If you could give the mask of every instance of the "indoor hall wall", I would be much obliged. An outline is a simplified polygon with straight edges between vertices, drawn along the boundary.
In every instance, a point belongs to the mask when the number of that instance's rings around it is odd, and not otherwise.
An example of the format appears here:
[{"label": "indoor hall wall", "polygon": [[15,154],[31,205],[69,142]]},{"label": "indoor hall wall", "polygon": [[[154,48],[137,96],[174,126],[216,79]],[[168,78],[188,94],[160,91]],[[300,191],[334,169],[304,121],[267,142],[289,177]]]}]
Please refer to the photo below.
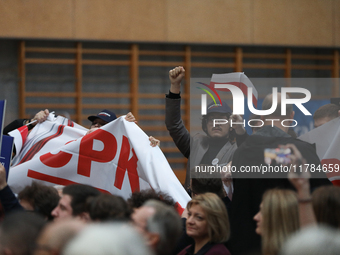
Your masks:
[{"label": "indoor hall wall", "polygon": [[20,116],[18,116],[19,109],[18,90],[19,90],[18,85],[19,78],[18,77],[18,47],[19,43],[15,40],[0,40],[0,100],[6,99],[5,126],[9,123]]},{"label": "indoor hall wall", "polygon": [[208,0],[127,0],[123,1],[113,0],[60,0],[56,1],[46,0],[0,0],[0,38],[20,38],[51,39],[127,41],[142,42],[189,43],[237,44],[250,45],[282,45],[303,46],[340,47],[340,1],[336,0]]}]

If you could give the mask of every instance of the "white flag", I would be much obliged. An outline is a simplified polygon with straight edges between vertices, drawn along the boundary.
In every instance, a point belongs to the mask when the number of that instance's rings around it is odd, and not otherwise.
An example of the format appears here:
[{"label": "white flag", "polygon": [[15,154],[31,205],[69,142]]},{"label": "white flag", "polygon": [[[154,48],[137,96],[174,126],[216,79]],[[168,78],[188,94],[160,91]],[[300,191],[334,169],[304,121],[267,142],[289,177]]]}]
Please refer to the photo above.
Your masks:
[{"label": "white flag", "polygon": [[316,145],[316,151],[321,161],[321,166],[322,170],[327,170],[327,176],[332,183],[337,186],[340,186],[340,131],[340,116],[307,133],[298,138],[302,140],[313,144],[314,142]]}]

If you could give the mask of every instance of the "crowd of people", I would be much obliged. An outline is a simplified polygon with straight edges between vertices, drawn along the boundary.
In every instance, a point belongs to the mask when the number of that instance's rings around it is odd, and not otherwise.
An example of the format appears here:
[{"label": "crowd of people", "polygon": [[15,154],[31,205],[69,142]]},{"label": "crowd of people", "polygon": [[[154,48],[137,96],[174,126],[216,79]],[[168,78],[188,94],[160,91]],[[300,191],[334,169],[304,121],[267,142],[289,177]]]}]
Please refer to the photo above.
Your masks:
[{"label": "crowd of people", "polygon": [[[276,122],[263,121],[263,127],[253,129],[253,134],[248,134],[242,125],[215,124],[214,119],[230,119],[240,123],[241,116],[233,115],[230,107],[225,102],[221,105],[210,104],[207,108],[207,113],[202,120],[202,133],[191,136],[181,119],[181,84],[185,76],[184,67],[177,67],[168,72],[171,85],[166,98],[165,124],[171,136],[184,157],[189,159],[184,187],[191,197],[184,211],[179,213],[175,199],[166,193],[149,189],[133,192],[127,200],[117,195],[104,193],[92,186],[83,184],[72,184],[65,186],[48,186],[35,181],[15,195],[6,183],[6,171],[0,163],[0,254],[22,255],[27,254],[64,254],[68,255],[83,254],[115,255],[128,254],[182,255],[253,254],[272,255],[321,254],[325,255],[340,254],[340,187],[333,186],[324,173],[308,172],[307,164],[321,165],[314,146],[290,135],[292,131]],[[264,148],[287,148],[291,153],[289,157],[291,165],[302,169],[301,174],[292,171],[285,173],[244,175],[240,173],[228,173],[217,178],[191,177],[192,164],[201,166],[224,165],[235,166],[237,170],[244,166],[264,166]],[[340,115],[340,109],[338,105],[329,104],[322,107],[314,113],[315,126],[320,126]],[[3,130],[5,134],[23,125],[31,123],[29,129],[46,120],[49,114],[47,109],[36,114],[33,119],[15,120]],[[104,109],[98,115],[89,117],[91,124],[88,134],[96,130],[117,118],[113,112]],[[276,110],[265,119],[294,119],[294,112],[290,104],[286,106],[286,116],[281,116],[280,99]],[[262,105],[262,109],[271,109],[272,95],[267,95]],[[159,140],[150,136],[150,146],[159,146]],[[126,120],[136,122],[132,113],[127,113]]]}]

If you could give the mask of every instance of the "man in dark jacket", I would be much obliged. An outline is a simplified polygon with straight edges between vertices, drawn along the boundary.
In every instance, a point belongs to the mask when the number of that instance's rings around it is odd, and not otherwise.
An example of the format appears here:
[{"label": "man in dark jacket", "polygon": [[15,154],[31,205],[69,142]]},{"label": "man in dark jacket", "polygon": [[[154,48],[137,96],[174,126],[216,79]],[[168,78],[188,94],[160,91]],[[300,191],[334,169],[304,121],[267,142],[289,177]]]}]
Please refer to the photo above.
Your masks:
[{"label": "man in dark jacket", "polygon": [[[274,188],[285,188],[294,189],[287,179],[289,164],[285,167],[279,164],[270,166],[276,167],[276,171],[269,172],[268,166],[264,161],[264,148],[276,148],[280,145],[293,144],[297,147],[309,165],[317,167],[321,165],[314,146],[298,139],[294,138],[287,134],[289,128],[281,125],[282,119],[288,119],[292,120],[294,117],[294,112],[291,105],[286,106],[286,116],[281,116],[280,98],[278,99],[276,111],[270,115],[261,117],[264,122],[264,126],[255,133],[247,138],[235,152],[231,165],[236,166],[237,172],[233,173],[234,187],[234,191],[230,214],[231,232],[231,237],[228,246],[233,255],[243,254],[247,254],[251,252],[260,251],[260,237],[255,233],[256,223],[253,219],[254,215],[258,212],[262,197],[266,190]],[[311,188],[313,189],[318,186],[330,184],[324,172],[312,171]],[[268,109],[271,107],[272,95],[268,95],[263,102],[262,109]],[[273,118],[277,121],[265,121]],[[286,120],[284,125],[289,126]],[[242,173],[241,171],[248,171]]]},{"label": "man in dark jacket", "polygon": [[[237,147],[237,144],[233,141],[232,132],[229,124],[213,124],[213,119],[224,119],[228,120],[232,115],[232,109],[225,103],[216,105],[212,104],[208,105],[207,110],[207,115],[203,116],[202,123],[202,128],[205,134],[197,134],[191,137],[189,132],[186,128],[181,118],[181,108],[180,110],[181,100],[180,93],[181,83],[185,75],[185,71],[183,67],[179,66],[169,71],[169,77],[171,84],[169,93],[166,97],[166,113],[165,120],[166,126],[177,147],[186,158],[190,158],[187,169],[185,184],[185,188],[188,188],[190,180],[190,168],[201,165],[225,165],[231,161],[233,154]],[[241,125],[234,125],[233,128],[237,136],[246,134],[244,127]]]}]

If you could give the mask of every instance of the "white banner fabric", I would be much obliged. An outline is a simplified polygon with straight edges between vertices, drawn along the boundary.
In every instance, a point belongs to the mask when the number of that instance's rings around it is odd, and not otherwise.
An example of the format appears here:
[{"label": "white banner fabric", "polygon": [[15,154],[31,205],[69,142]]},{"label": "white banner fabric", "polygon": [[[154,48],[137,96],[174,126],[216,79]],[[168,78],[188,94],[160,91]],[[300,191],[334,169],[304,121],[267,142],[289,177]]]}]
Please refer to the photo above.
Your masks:
[{"label": "white banner fabric", "polygon": [[298,138],[302,140],[308,142],[312,144],[315,143],[316,145],[316,151],[321,161],[322,166],[314,171],[323,171],[327,170],[327,176],[334,185],[340,186],[340,130],[340,116],[307,133]]},{"label": "white banner fabric", "polygon": [[52,120],[48,120],[41,124],[37,124],[28,136],[23,148],[13,163],[9,174],[8,185],[17,193],[33,181],[40,181],[47,185],[66,185],[76,183],[87,184],[93,186],[102,191],[121,196],[126,199],[130,196],[132,192],[151,188],[157,192],[162,191],[171,196],[177,203],[178,211],[182,212],[190,198],[173,172],[159,147],[151,147],[147,135],[134,123],[126,121],[123,116],[86,136],[87,129],[63,117],[59,116]]}]

